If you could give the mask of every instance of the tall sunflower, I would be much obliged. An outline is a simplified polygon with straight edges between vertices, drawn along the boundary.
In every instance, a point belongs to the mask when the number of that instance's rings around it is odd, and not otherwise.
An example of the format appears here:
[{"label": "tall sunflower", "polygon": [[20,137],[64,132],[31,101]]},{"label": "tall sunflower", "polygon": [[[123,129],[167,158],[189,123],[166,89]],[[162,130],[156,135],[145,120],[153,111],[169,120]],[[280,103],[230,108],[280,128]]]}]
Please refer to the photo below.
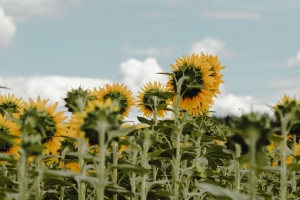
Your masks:
[{"label": "tall sunflower", "polygon": [[60,147],[60,142],[64,139],[60,136],[62,136],[66,135],[67,128],[67,124],[62,123],[68,118],[64,115],[65,111],[55,112],[58,105],[58,102],[55,103],[48,106],[46,106],[48,102],[48,100],[44,99],[43,101],[38,95],[37,101],[35,102],[31,99],[29,99],[29,104],[28,104],[24,102],[24,109],[20,114],[21,116],[24,112],[24,110],[27,110],[31,108],[35,108],[38,112],[43,112],[43,118],[39,119],[38,120],[40,126],[43,126],[45,134],[46,135],[42,135],[41,143],[48,149],[45,150],[46,154],[55,154]]},{"label": "tall sunflower", "polygon": [[129,111],[130,111],[132,106],[134,106],[134,99],[131,91],[127,89],[127,86],[125,86],[122,84],[115,83],[111,85],[107,84],[106,84],[104,88],[100,88],[99,92],[96,92],[94,88],[94,94],[96,94],[96,98],[101,101],[104,101],[108,99],[109,97],[112,101],[116,101],[119,105],[119,114],[123,116],[124,117],[128,117]]},{"label": "tall sunflower", "polygon": [[[181,99],[179,103],[182,110],[186,110],[189,114],[198,116],[203,114],[207,112],[211,107],[213,103],[212,99],[213,95],[212,91],[215,89],[215,84],[216,80],[213,76],[213,72],[210,65],[205,57],[193,54],[191,56],[187,55],[187,56],[183,55],[183,57],[176,60],[176,65],[170,64],[173,74],[170,78],[167,84],[167,88],[173,92],[178,93],[177,88],[179,79],[183,77],[184,79],[182,84],[180,93]],[[172,100],[176,103],[176,97]]]},{"label": "tall sunflower", "polygon": [[0,137],[2,136],[6,138],[12,137],[11,141],[6,141],[2,139],[0,141],[0,153],[9,154],[11,154],[18,158],[19,156],[18,151],[20,147],[19,148],[20,140],[20,135],[19,128],[16,123],[10,120],[7,120],[5,116],[0,115],[0,132],[1,136]]},{"label": "tall sunflower", "polygon": [[3,95],[0,95],[0,112],[3,117],[5,113],[5,112],[10,113],[16,113],[20,112],[20,108],[21,109],[23,104],[22,99],[23,98],[15,98],[14,94],[8,94],[7,96]]},{"label": "tall sunflower", "polygon": [[166,92],[167,90],[163,84],[159,82],[155,82],[153,83],[149,82],[142,88],[142,92],[137,92],[139,93],[137,101],[137,107],[140,108],[139,112],[142,112],[146,117],[150,117],[153,115],[154,109],[154,99],[152,98],[156,97],[157,101],[156,103],[157,111],[157,116],[163,118],[167,112],[165,109],[167,106],[169,102],[169,100],[161,95],[159,94]]}]

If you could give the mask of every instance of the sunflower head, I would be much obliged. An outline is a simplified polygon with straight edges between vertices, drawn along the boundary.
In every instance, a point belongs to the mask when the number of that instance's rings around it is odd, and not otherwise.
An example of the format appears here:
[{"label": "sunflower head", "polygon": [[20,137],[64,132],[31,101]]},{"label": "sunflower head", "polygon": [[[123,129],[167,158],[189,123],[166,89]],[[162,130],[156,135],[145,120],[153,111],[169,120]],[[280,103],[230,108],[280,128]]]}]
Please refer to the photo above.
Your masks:
[{"label": "sunflower head", "polygon": [[5,113],[13,114],[11,113],[19,113],[22,107],[22,98],[15,98],[14,95],[7,94],[9,95],[7,96],[0,96],[0,113],[3,117]]},{"label": "sunflower head", "polygon": [[84,89],[80,87],[76,89],[72,89],[72,90],[67,92],[67,97],[63,99],[66,103],[66,105],[65,105],[68,109],[68,111],[73,112],[73,113],[77,111],[83,111],[87,104],[87,102],[93,99],[93,97],[91,97],[88,91],[89,90],[84,90]]},{"label": "sunflower head", "polygon": [[97,100],[89,102],[85,111],[82,115],[81,117],[83,120],[83,125],[81,126],[81,130],[85,132],[85,136],[89,139],[89,143],[92,145],[98,144],[99,142],[99,138],[98,134],[104,133],[103,132],[103,128],[106,135],[108,131],[116,130],[119,129],[122,123],[122,117],[119,113],[119,109],[120,109],[119,105],[114,101],[113,101],[109,98],[104,101],[101,101]]},{"label": "sunflower head", "polygon": [[163,94],[168,91],[167,90],[162,83],[158,82],[154,82],[154,83],[149,82],[142,88],[142,92],[139,92],[137,103],[137,107],[141,108],[140,109],[139,112],[143,112],[144,116],[149,117],[153,116],[154,111],[155,106],[156,108],[158,118],[159,117],[164,117],[167,112],[165,109],[166,109],[170,101],[166,95]]},{"label": "sunflower head", "polygon": [[[46,106],[48,100],[41,100],[39,96],[36,103],[30,99],[30,104],[24,103],[24,110],[20,113],[19,117],[21,121],[22,143],[23,148],[27,149],[31,149],[32,144],[39,146],[40,145],[44,145],[48,150],[52,154],[57,152],[60,147],[60,141],[64,140],[61,136],[65,135],[67,129],[67,125],[63,123],[67,117],[63,116],[64,111],[59,112],[55,113],[56,108],[58,104],[58,102],[48,106]],[[40,153],[39,151],[37,152],[32,152],[33,154]]]},{"label": "sunflower head", "polygon": [[104,88],[100,88],[100,89],[96,96],[98,100],[103,101],[110,99],[113,101],[117,102],[119,106],[119,114],[124,117],[128,117],[128,115],[130,111],[132,106],[134,106],[134,99],[130,90],[127,90],[127,86],[121,85],[117,83],[111,85],[107,84],[106,84]]},{"label": "sunflower head", "polygon": [[275,114],[278,119],[279,119],[280,115],[284,116],[285,115],[289,113],[291,113],[294,118],[296,117],[297,119],[297,116],[300,117],[300,101],[295,98],[289,97],[291,96],[284,95],[280,101],[274,106],[273,107],[275,110]]},{"label": "sunflower head", "polygon": [[20,138],[19,128],[17,124],[16,123],[12,121],[7,119],[6,116],[4,116],[0,115],[0,153],[9,154],[11,154],[15,156],[15,158],[18,158],[19,157],[18,150],[19,150]]},{"label": "sunflower head", "polygon": [[212,99],[213,95],[212,91],[215,89],[214,83],[217,82],[213,76],[213,72],[210,65],[205,59],[205,58],[198,55],[193,54],[190,56],[184,56],[176,60],[176,65],[171,64],[173,71],[167,84],[167,88],[171,91],[175,93],[179,93],[181,98],[180,102],[176,102],[176,96],[173,100],[176,104],[179,103],[182,110],[187,110],[190,114],[198,116],[203,114],[203,112],[207,112],[212,105],[213,101]]}]

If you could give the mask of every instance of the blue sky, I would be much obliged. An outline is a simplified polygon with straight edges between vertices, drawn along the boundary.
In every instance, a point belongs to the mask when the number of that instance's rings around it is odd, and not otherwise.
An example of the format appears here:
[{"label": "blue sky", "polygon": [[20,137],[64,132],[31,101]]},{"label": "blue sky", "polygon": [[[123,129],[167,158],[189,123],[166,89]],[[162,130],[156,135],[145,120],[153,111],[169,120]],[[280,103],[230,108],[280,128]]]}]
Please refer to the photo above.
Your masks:
[{"label": "blue sky", "polygon": [[[0,64],[1,68],[0,85],[11,87],[16,95],[32,97],[36,94],[44,94],[45,98],[51,98],[49,93],[42,91],[47,87],[49,91],[58,90],[65,93],[66,89],[80,84],[88,87],[92,87],[111,82],[122,82],[133,90],[138,90],[146,79],[153,80],[165,80],[154,73],[161,71],[170,71],[169,65],[184,54],[198,53],[202,51],[219,56],[222,65],[226,66],[224,79],[225,83],[222,87],[223,94],[216,101],[215,110],[224,113],[237,113],[238,107],[247,111],[251,108],[259,110],[266,110],[264,104],[272,104],[279,100],[283,94],[300,97],[300,1],[292,0],[287,3],[278,0],[250,1],[217,0],[213,1],[163,0],[142,1],[132,0],[125,1],[57,0],[0,0]],[[0,91],[5,94],[9,91]]]}]

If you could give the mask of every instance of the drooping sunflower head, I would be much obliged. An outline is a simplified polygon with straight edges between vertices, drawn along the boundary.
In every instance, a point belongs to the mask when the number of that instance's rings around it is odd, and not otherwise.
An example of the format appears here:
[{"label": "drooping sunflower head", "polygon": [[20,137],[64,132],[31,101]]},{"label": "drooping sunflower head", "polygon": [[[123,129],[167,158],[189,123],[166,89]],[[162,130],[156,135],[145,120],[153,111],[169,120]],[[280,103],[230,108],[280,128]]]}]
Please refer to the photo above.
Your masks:
[{"label": "drooping sunflower head", "polygon": [[68,111],[73,112],[73,113],[77,111],[83,111],[87,104],[87,102],[91,100],[92,98],[89,94],[88,90],[84,90],[84,89],[80,87],[76,89],[72,89],[72,90],[67,92],[67,97],[63,99],[66,103],[66,105],[65,105],[68,109]]},{"label": "drooping sunflower head", "polygon": [[81,130],[85,132],[85,135],[89,140],[90,145],[94,145],[99,143],[99,134],[104,131],[105,133],[103,134],[107,134],[107,131],[115,130],[119,129],[122,123],[122,117],[119,111],[120,107],[116,101],[113,101],[109,98],[104,101],[95,100],[88,103],[87,107],[84,112],[81,116],[82,123]]},{"label": "drooping sunflower head", "polygon": [[1,95],[0,96],[0,113],[3,117],[5,114],[6,113],[11,113],[9,114],[15,113],[19,113],[21,109],[23,104],[22,99],[23,98],[15,98],[13,93],[13,95],[8,94],[7,96]]},{"label": "drooping sunflower head", "polygon": [[[31,130],[26,134],[30,135],[34,134],[35,135],[39,135],[41,140],[41,144],[45,146],[48,151],[44,151],[50,153],[55,154],[60,147],[60,142],[64,139],[60,136],[66,135],[67,128],[67,124],[63,124],[67,117],[64,115],[64,111],[56,112],[56,109],[59,103],[57,102],[46,107],[48,100],[41,100],[39,95],[36,102],[29,98],[29,104],[24,103],[24,110],[20,113],[19,117],[24,128],[30,123]],[[26,132],[21,126],[22,131]]]},{"label": "drooping sunflower head", "polygon": [[[212,92],[215,88],[214,84],[216,81],[212,74],[211,67],[208,62],[206,62],[205,58],[198,55],[193,54],[190,56],[184,56],[176,60],[176,65],[171,64],[173,71],[167,84],[167,88],[171,91],[176,93],[180,93],[181,99],[179,103],[182,110],[188,110],[189,114],[196,115],[201,115],[205,112],[211,107],[213,102],[212,97]],[[173,102],[177,103],[174,98]]]},{"label": "drooping sunflower head", "polygon": [[128,115],[130,111],[132,106],[134,106],[134,99],[131,91],[126,88],[128,87],[121,84],[116,83],[111,85],[107,84],[106,84],[104,88],[100,88],[100,90],[97,96],[97,99],[101,101],[104,101],[110,98],[113,101],[117,102],[119,106],[119,114],[123,116],[124,117],[128,117]]},{"label": "drooping sunflower head", "polygon": [[20,147],[19,148],[20,142],[20,134],[18,125],[14,122],[10,120],[7,119],[6,116],[4,116],[0,115],[0,139],[1,137],[0,144],[0,153],[8,154],[12,154],[13,155],[17,158],[19,157],[18,151]]},{"label": "drooping sunflower head", "polygon": [[163,118],[167,112],[166,110],[165,110],[170,100],[165,96],[162,94],[167,91],[167,90],[163,84],[159,82],[155,82],[153,83],[149,82],[143,87],[141,92],[137,92],[139,93],[137,103],[137,107],[141,108],[140,109],[139,112],[142,112],[144,116],[149,117],[153,115],[154,111],[154,107],[156,107],[157,112],[157,116]]},{"label": "drooping sunflower head", "polygon": [[223,74],[220,74],[220,71],[226,67],[221,65],[219,61],[218,56],[206,55],[202,52],[200,56],[204,61],[205,59],[208,63],[210,67],[210,71],[214,72],[209,76],[215,77],[214,78],[215,80],[214,85],[214,89],[213,87],[212,92],[214,96],[215,98],[216,96],[216,94],[220,94],[219,85],[225,82],[222,80]]}]

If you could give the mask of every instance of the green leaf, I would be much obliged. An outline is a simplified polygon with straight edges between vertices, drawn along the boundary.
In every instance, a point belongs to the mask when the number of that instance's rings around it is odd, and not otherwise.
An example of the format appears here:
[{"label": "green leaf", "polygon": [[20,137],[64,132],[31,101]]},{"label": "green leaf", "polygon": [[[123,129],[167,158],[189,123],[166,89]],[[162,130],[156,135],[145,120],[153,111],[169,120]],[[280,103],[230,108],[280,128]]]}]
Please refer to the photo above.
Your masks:
[{"label": "green leaf", "polygon": [[155,187],[163,185],[167,183],[169,181],[167,180],[160,180],[158,181],[150,182],[146,182],[146,186],[147,190],[149,190]]},{"label": "green leaf", "polygon": [[209,193],[217,197],[227,197],[233,199],[231,200],[235,200],[248,199],[248,195],[243,194],[238,192],[223,188],[217,186],[212,184],[204,183],[199,183],[197,186],[201,189],[205,190]]},{"label": "green leaf", "polygon": [[190,85],[192,84],[188,85],[188,88],[203,89],[207,89],[203,84],[195,85]]},{"label": "green leaf", "polygon": [[292,172],[293,171],[300,171],[300,164],[296,163],[292,163],[288,165],[287,166],[288,171]]},{"label": "green leaf", "polygon": [[63,177],[73,177],[77,175],[78,175],[78,173],[70,171],[58,170],[43,170],[43,176],[46,178],[54,176]]},{"label": "green leaf", "polygon": [[123,136],[127,134],[131,131],[135,130],[136,128],[136,126],[131,126],[129,127],[121,128],[117,130],[112,131],[108,131],[108,141],[110,141],[114,138],[118,138]]},{"label": "green leaf", "polygon": [[82,158],[86,161],[93,161],[95,157],[91,155],[77,152],[69,152],[65,155],[68,156],[72,156],[80,158]]},{"label": "green leaf", "polygon": [[170,126],[176,133],[180,133],[181,131],[176,125],[172,124],[170,124]]},{"label": "green leaf", "polygon": [[119,164],[117,165],[111,165],[110,167],[111,169],[115,169],[115,168],[124,172],[128,173],[133,172],[138,174],[142,176],[143,175],[147,174],[151,171],[143,167],[137,165],[127,164]]},{"label": "green leaf", "polygon": [[168,73],[160,72],[155,74],[161,74],[170,76],[174,77],[174,73]]},{"label": "green leaf", "polygon": [[0,161],[4,161],[15,162],[18,161],[14,159],[14,155],[0,153]]},{"label": "green leaf", "polygon": [[123,187],[117,185],[115,186],[111,185],[107,185],[105,188],[105,190],[111,192],[115,194],[121,194],[134,198],[135,196],[136,195],[132,192]]},{"label": "green leaf", "polygon": [[83,183],[83,182],[93,185],[95,187],[99,186],[98,185],[98,178],[93,177],[89,176],[81,175],[77,175],[76,177],[75,175],[75,180],[79,183]]},{"label": "green leaf", "polygon": [[155,158],[159,156],[161,156],[159,155],[165,151],[162,150],[158,150],[151,152],[147,154],[147,158],[150,159],[151,158]]},{"label": "green leaf", "polygon": [[150,125],[150,126],[154,124],[155,124],[154,120],[150,119],[152,120],[149,120],[143,117],[137,116],[137,118],[139,121],[139,122]]},{"label": "green leaf", "polygon": [[59,178],[55,177],[51,177],[47,176],[42,178],[44,179],[43,180],[45,187],[60,185],[61,186],[71,186],[72,188],[73,184],[70,180],[66,180]]}]

